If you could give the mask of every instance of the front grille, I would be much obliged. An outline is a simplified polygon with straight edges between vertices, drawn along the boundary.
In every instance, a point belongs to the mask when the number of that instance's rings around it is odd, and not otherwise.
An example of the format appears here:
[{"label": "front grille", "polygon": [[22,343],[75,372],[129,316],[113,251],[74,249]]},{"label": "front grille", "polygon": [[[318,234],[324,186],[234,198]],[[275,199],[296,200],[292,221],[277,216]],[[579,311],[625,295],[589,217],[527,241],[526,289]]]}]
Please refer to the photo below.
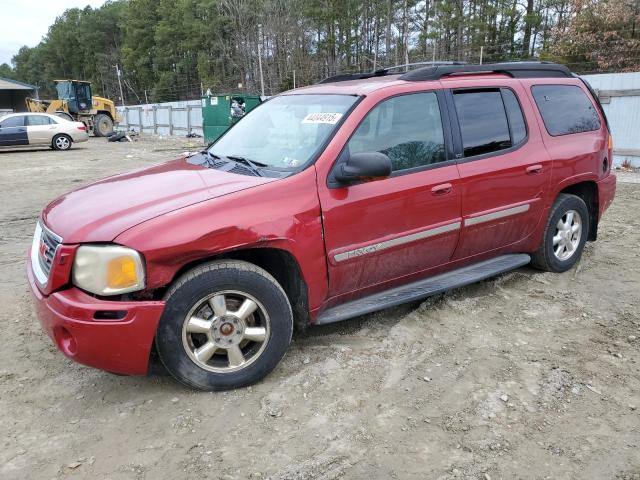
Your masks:
[{"label": "front grille", "polygon": [[61,238],[39,223],[35,232],[31,255],[33,271],[39,283],[43,286],[47,283],[52,267],[56,252],[62,242]]},{"label": "front grille", "polygon": [[41,248],[39,252],[39,259],[44,272],[48,276],[51,270],[55,254],[60,242],[59,238],[47,230],[43,228],[42,233],[41,240],[45,248]]}]

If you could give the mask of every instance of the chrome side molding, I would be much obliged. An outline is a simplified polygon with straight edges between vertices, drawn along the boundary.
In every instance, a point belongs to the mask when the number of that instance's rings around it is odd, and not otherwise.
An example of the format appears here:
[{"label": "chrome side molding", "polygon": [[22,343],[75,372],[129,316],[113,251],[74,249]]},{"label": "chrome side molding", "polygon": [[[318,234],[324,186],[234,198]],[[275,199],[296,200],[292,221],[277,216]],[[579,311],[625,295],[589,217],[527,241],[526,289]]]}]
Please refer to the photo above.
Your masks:
[{"label": "chrome side molding", "polygon": [[464,226],[470,226],[517,214],[525,212],[529,210],[531,204],[524,204],[518,206],[505,209],[482,215],[475,217],[469,218],[464,220]]},{"label": "chrome side molding", "polygon": [[377,252],[383,250],[440,234],[460,229],[462,223],[459,221],[433,228],[428,229],[411,234],[403,236],[351,250],[334,255],[334,261],[341,262],[353,258]]}]

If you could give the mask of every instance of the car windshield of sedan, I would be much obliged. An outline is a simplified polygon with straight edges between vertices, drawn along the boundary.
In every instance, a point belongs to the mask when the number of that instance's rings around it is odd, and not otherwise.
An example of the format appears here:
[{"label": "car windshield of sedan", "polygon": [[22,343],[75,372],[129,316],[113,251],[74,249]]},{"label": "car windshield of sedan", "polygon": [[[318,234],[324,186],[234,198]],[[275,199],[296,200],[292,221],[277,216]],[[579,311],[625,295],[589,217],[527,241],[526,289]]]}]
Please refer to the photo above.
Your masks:
[{"label": "car windshield of sedan", "polygon": [[289,170],[297,169],[308,163],[330,135],[336,128],[342,118],[358,98],[352,95],[310,95],[284,95],[273,98],[253,110],[234,126],[209,149],[210,154],[221,157],[242,157],[260,166]]}]

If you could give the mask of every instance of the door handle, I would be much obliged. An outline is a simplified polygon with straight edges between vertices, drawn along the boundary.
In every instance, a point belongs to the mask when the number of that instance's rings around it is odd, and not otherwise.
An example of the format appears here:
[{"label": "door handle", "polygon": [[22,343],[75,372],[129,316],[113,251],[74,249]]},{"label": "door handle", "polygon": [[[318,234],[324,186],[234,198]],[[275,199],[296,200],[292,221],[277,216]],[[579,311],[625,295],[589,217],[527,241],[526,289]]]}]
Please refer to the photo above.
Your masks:
[{"label": "door handle", "polygon": [[538,165],[533,165],[526,168],[526,172],[531,175],[536,174],[542,173],[543,169],[542,165]]},{"label": "door handle", "polygon": [[442,184],[434,186],[431,190],[432,195],[445,195],[451,192],[452,190],[452,185],[449,183],[444,183],[446,184]]}]

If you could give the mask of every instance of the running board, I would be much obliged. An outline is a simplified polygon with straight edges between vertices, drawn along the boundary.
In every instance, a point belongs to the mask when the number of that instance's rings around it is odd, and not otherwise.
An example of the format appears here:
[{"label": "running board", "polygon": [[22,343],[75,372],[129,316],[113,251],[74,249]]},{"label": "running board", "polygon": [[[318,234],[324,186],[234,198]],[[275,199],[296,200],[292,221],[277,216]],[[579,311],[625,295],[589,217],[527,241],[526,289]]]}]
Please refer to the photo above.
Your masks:
[{"label": "running board", "polygon": [[318,318],[316,324],[327,324],[351,318],[435,295],[451,289],[462,287],[512,270],[527,265],[530,261],[530,256],[526,254],[509,254],[480,262],[422,280],[371,295],[329,308],[321,313]]}]

